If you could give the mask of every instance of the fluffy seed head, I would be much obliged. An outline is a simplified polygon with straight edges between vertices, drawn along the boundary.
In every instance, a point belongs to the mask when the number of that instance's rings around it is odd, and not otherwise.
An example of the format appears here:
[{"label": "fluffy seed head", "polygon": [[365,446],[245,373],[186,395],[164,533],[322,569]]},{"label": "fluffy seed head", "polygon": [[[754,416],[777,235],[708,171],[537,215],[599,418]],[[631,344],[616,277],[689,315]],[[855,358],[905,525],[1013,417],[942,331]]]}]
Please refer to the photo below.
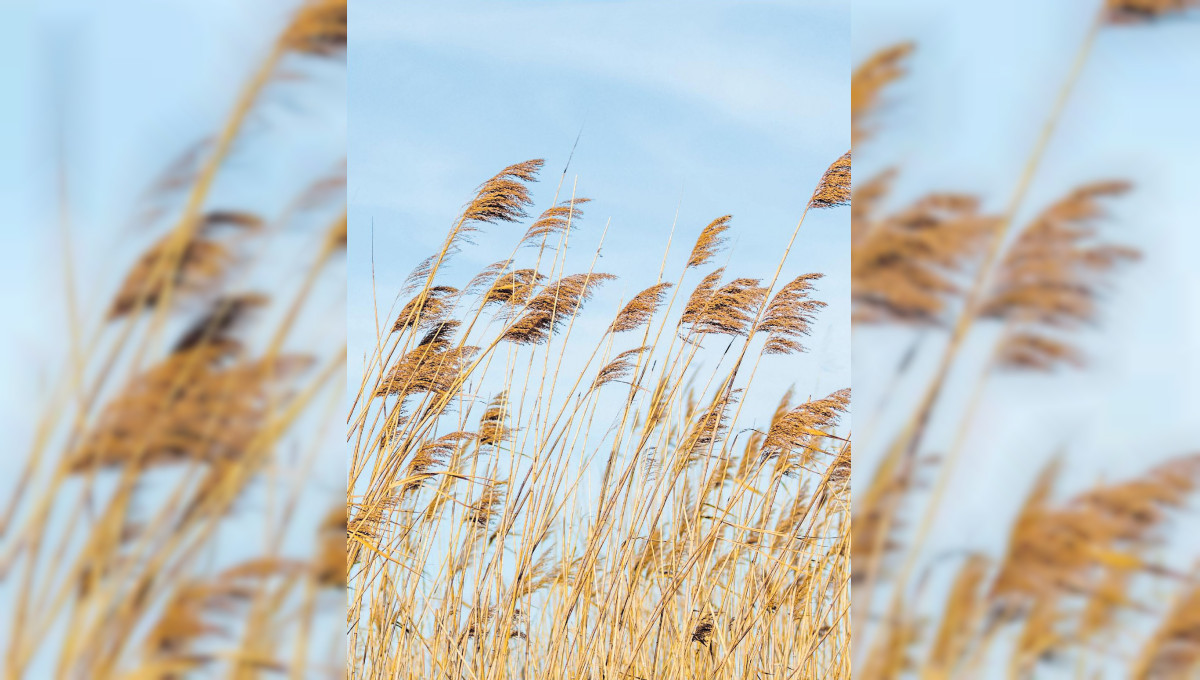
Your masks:
[{"label": "fluffy seed head", "polygon": [[849,204],[851,197],[851,152],[847,151],[844,155],[833,162],[823,175],[808,204],[810,208],[831,208]]}]

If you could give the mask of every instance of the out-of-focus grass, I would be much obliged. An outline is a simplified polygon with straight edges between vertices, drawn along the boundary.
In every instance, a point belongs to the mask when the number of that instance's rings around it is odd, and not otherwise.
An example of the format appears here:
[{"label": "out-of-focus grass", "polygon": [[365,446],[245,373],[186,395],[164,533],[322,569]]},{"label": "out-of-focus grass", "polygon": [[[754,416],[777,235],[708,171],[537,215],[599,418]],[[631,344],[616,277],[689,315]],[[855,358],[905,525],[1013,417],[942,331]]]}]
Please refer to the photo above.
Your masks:
[{"label": "out-of-focus grass", "polygon": [[[1113,210],[1147,174],[1131,168],[1129,177],[1082,177],[1028,220],[1030,197],[1048,181],[1044,168],[1064,130],[1064,116],[1102,38],[1131,28],[1186,21],[1197,15],[1189,2],[1108,0],[1079,18],[1088,27],[1059,88],[1038,105],[1046,114],[1021,169],[995,209],[993,196],[933,191],[903,206],[891,197],[905,170],[903,164],[858,181],[854,193],[853,286],[857,329],[865,334],[881,327],[897,332],[872,337],[906,338],[913,346],[890,375],[854,373],[879,406],[859,432],[860,449],[874,465],[856,470],[853,555],[855,676],[864,678],[1044,676],[1168,678],[1194,677],[1200,663],[1200,640],[1186,605],[1195,600],[1196,579],[1187,566],[1163,560],[1164,546],[1186,547],[1186,536],[1168,532],[1170,521],[1187,505],[1200,480],[1200,460],[1191,454],[1173,458],[1128,479],[1100,481],[1065,498],[1058,490],[1067,471],[1057,460],[1030,462],[1024,451],[1005,452],[1007,465],[1043,467],[1032,488],[1010,488],[1009,496],[1024,499],[1010,525],[974,526],[973,534],[995,533],[994,548],[973,553],[930,551],[930,528],[956,511],[945,501],[955,485],[991,490],[997,480],[971,472],[987,454],[969,435],[984,420],[1014,423],[1022,405],[983,398],[998,376],[1042,382],[1090,367],[1083,335],[1098,325],[1125,321],[1105,303],[1123,271],[1141,259],[1133,236],[1115,239],[1109,229]],[[854,74],[853,119],[857,157],[876,169],[889,165],[873,157],[873,142],[888,131],[884,104],[905,79],[914,45],[902,44],[883,48],[859,65]],[[929,434],[934,425],[950,429],[949,443],[934,450]],[[1155,446],[1154,432],[1145,432],[1144,443]],[[1163,591],[1179,604],[1164,604]]]},{"label": "out-of-focus grass", "polygon": [[[88,118],[88,80],[55,67],[69,51],[73,65],[86,73],[90,49],[113,36],[88,29],[108,18],[99,13],[46,10],[46,25],[71,25],[69,34],[48,30],[41,36],[50,113],[48,155],[54,160],[56,220],[14,228],[52,232],[61,249],[55,270],[66,296],[39,302],[47,315],[63,314],[64,355],[50,373],[45,403],[32,407],[27,448],[9,450],[0,519],[0,596],[4,603],[4,677],[143,678],[341,675],[345,660],[338,636],[344,604],[344,489],[311,478],[321,458],[342,455],[329,436],[343,393],[344,334],[313,331],[344,328],[340,263],[346,240],[344,156],[290,174],[292,186],[261,170],[287,157],[286,141],[269,133],[283,103],[303,115],[305,103],[343,98],[335,79],[346,44],[346,1],[312,0],[287,9],[280,26],[261,26],[260,57],[236,69],[231,109],[210,130],[175,140],[156,162],[164,169],[143,195],[122,197],[134,223],[121,229],[92,221],[75,198],[89,192],[73,182],[89,174],[72,165],[89,134],[104,135],[102,121]],[[121,268],[116,286],[82,277],[79,272]],[[213,92],[211,80],[188,91],[198,109]],[[315,118],[308,134],[341,135]],[[148,48],[143,58],[173,59]],[[122,91],[139,92],[137,83],[122,82]],[[35,252],[36,234],[22,242]],[[100,161],[121,168],[123,158]],[[134,25],[117,37],[139,34]]]}]

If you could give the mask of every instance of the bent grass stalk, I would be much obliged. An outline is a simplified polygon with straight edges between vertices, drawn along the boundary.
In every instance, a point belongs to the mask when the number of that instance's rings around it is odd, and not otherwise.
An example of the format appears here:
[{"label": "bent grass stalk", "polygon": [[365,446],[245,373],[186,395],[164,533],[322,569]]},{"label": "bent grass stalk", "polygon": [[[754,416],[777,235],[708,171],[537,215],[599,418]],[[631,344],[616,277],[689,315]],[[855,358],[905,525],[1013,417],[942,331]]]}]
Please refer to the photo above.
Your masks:
[{"label": "bent grass stalk", "polygon": [[[747,407],[744,394],[736,411],[696,421],[704,411],[680,390],[700,377],[722,411],[784,265],[781,261],[768,288],[747,288],[736,279],[694,309],[702,326],[682,327],[670,316],[684,274],[662,313],[664,253],[650,311],[601,332],[590,352],[575,352],[577,323],[593,287],[610,277],[595,271],[597,250],[583,273],[567,277],[569,240],[576,216],[570,209],[546,281],[519,298],[501,303],[486,325],[476,325],[490,304],[486,292],[473,305],[448,313],[470,322],[447,325],[442,311],[435,320],[448,335],[429,335],[415,324],[396,326],[402,337],[380,339],[375,355],[388,358],[364,375],[351,417],[353,526],[360,526],[352,559],[348,642],[352,677],[426,677],[428,673],[477,678],[552,677],[626,673],[638,677],[739,677],[754,666],[792,673],[796,666],[835,669],[829,677],[848,677],[848,620],[830,613],[846,607],[825,602],[848,581],[848,562],[835,556],[816,559],[848,532],[843,483],[824,483],[817,503],[801,501],[795,480],[777,472],[760,481],[772,492],[742,501],[754,480],[734,479],[740,489],[724,499],[725,476],[717,478],[714,497],[723,507],[710,514],[693,494],[721,456],[757,476],[759,449],[748,446],[741,464],[723,434]],[[697,374],[695,359],[710,355],[702,340],[715,336],[743,337],[729,373]],[[726,577],[741,580],[761,560],[765,589],[783,604],[758,614],[746,588],[725,588]],[[420,310],[433,289],[454,274],[441,266],[446,245],[430,261],[414,308]],[[835,420],[807,435],[801,452],[787,447],[783,456],[814,456],[832,442]],[[470,424],[484,402],[499,410],[499,440]],[[779,532],[760,525],[779,520],[781,496],[808,509]],[[641,326],[641,346],[618,353],[617,335]],[[449,435],[455,437],[439,457],[414,467],[427,448]],[[797,591],[795,575],[817,570],[811,591]],[[629,389],[606,396],[614,376],[628,377]],[[480,345],[466,363],[450,363],[456,351]],[[784,622],[791,616],[823,621],[795,629]],[[827,193],[813,194],[818,208],[841,204]],[[726,549],[721,566],[706,577],[716,549]],[[408,366],[380,392],[384,373]],[[843,461],[848,471],[849,451],[836,448],[828,454]],[[848,155],[838,182],[848,192]],[[680,330],[667,343],[663,334],[671,322]],[[662,314],[657,332],[649,327],[654,314]],[[530,264],[539,270],[544,244]],[[816,465],[823,478],[842,476]],[[466,221],[460,216],[446,244]],[[738,541],[725,536],[732,527],[741,534]],[[588,520],[578,514],[595,502]],[[382,345],[410,348],[403,355]],[[657,575],[669,567],[670,583]],[[520,269],[511,262],[499,274]]]}]

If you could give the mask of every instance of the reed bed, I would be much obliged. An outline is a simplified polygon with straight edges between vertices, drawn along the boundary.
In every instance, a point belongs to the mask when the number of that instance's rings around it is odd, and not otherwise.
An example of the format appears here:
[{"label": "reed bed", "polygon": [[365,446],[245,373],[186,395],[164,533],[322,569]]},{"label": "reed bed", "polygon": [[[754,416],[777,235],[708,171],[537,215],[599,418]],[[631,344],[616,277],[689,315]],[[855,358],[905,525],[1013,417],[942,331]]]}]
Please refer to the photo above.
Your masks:
[{"label": "reed bed", "polygon": [[[860,678],[1057,677],[1187,678],[1200,673],[1200,644],[1194,628],[1195,573],[1163,561],[1164,546],[1185,546],[1188,537],[1171,534],[1170,521],[1189,506],[1200,482],[1200,458],[1190,453],[1173,458],[1130,479],[1101,482],[1065,497],[1059,491],[1062,463],[1051,459],[1032,488],[1014,491],[1025,499],[1011,525],[996,535],[996,551],[932,555],[926,542],[936,516],[949,511],[943,500],[958,464],[974,453],[966,445],[990,379],[997,374],[1047,376],[1088,369],[1079,334],[1104,322],[1106,298],[1123,270],[1141,258],[1137,249],[1112,237],[1110,207],[1137,188],[1122,178],[1088,178],[1043,207],[1032,219],[1018,223],[1067,103],[1099,34],[1183,18],[1195,3],[1111,0],[1100,5],[1004,210],[990,214],[985,197],[935,191],[898,208],[890,194],[901,169],[887,169],[854,187],[853,268],[854,321],[858,331],[874,326],[912,334],[914,347],[892,376],[868,376],[881,394],[881,410],[900,409],[902,426],[880,434],[870,425],[859,439],[880,461],[860,476],[853,507],[854,673]],[[885,47],[861,64],[853,74],[853,132],[856,145],[869,146],[880,130],[881,105],[906,73],[914,44]],[[913,378],[913,357],[923,340],[942,347],[931,375]],[[948,450],[935,452],[925,439],[934,421],[953,423],[954,437]],[[983,364],[964,359],[967,339],[989,347]],[[1163,591],[1177,593],[1171,607],[1160,606]],[[920,382],[915,398],[900,385]],[[954,573],[938,588],[933,574]]]},{"label": "reed bed", "polygon": [[[303,336],[318,315],[343,311],[324,307],[341,286],[335,269],[346,242],[343,168],[329,167],[309,185],[293,187],[276,214],[234,204],[216,184],[235,172],[231,158],[269,158],[274,150],[250,130],[270,120],[263,108],[286,89],[314,87],[339,68],[346,41],[346,0],[315,0],[299,5],[242,88],[224,125],[172,162],[147,193],[135,234],[158,234],[128,265],[118,289],[74,296],[72,251],[63,256],[71,319],[71,354],[62,361],[62,374],[36,424],[36,435],[0,512],[0,592],[5,602],[4,678],[78,678],[291,677],[340,676],[344,660],[340,645],[329,645],[343,606],[345,518],[339,489],[323,500],[308,477],[341,396],[345,349]],[[313,501],[333,509],[323,526],[299,519]],[[61,237],[71,244],[70,201],[62,192]]]},{"label": "reed bed", "polygon": [[[441,247],[416,268],[380,327],[349,417],[350,468],[348,652],[351,678],[642,678],[849,677],[849,479],[852,451],[843,420],[850,407],[850,390],[800,397],[790,391],[756,403],[779,403],[773,414],[742,410],[761,390],[758,370],[787,370],[822,309],[819,272],[786,277],[787,256],[803,229],[779,234],[784,254],[770,278],[735,276],[718,265],[736,221],[721,215],[699,230],[679,271],[668,274],[673,228],[656,278],[636,282],[631,296],[616,308],[598,308],[594,294],[616,278],[597,269],[599,249],[576,260],[569,247],[588,205],[573,193],[531,216],[531,185],[543,163],[538,160],[511,165],[480,185],[447,233]],[[454,259],[483,228],[511,235],[512,253],[479,272],[463,272]],[[845,154],[816,181],[807,209],[834,210],[849,202],[850,156]]]}]

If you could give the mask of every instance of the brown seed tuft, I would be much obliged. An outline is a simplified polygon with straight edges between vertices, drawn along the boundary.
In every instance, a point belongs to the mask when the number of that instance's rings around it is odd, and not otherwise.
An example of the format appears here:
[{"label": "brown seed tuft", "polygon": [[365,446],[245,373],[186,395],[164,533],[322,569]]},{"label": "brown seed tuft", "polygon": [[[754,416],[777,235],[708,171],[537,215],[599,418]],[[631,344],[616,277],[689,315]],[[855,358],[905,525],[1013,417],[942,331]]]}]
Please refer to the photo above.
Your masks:
[{"label": "brown seed tuft", "polygon": [[646,350],[653,349],[649,346],[644,346],[622,352],[611,362],[601,369],[591,386],[593,390],[611,382],[624,380],[631,376],[638,356]]},{"label": "brown seed tuft", "polygon": [[881,93],[891,84],[905,75],[905,62],[914,50],[914,43],[901,43],[877,51],[855,69],[851,78],[851,107],[852,145],[857,146],[859,142],[868,138],[873,131],[869,126],[869,121],[872,115],[877,112]]},{"label": "brown seed tuft", "polygon": [[463,222],[495,223],[500,222],[514,222],[527,215],[523,210],[532,203],[527,184],[536,181],[537,173],[543,165],[544,161],[537,159],[509,166],[480,186],[475,197],[467,206],[463,214]]},{"label": "brown seed tuft", "polygon": [[[980,214],[978,198],[957,194],[930,194],[894,215],[878,219],[866,214],[855,217],[855,236],[852,247],[852,274],[853,318],[856,323],[899,323],[925,325],[942,323],[949,303],[961,295],[959,275],[978,255],[986,237],[998,222],[994,219]],[[880,178],[876,187],[865,185],[862,190],[884,191],[886,178]],[[855,198],[855,209],[868,210],[868,202]]]},{"label": "brown seed tuft", "polygon": [[1000,265],[988,296],[983,302],[980,315],[1005,321],[1005,335],[1001,342],[999,362],[1002,366],[1048,370],[1061,365],[1082,363],[1082,357],[1063,336],[1063,332],[1095,324],[1098,314],[1098,299],[1103,295],[1108,278],[1121,265],[1140,257],[1135,249],[1101,242],[1096,222],[1107,214],[1099,199],[1122,195],[1130,189],[1125,182],[1103,182],[1083,186],[1051,205],[1020,235]]},{"label": "brown seed tuft", "polygon": [[203,345],[225,349],[227,353],[235,353],[241,349],[241,343],[232,335],[244,324],[253,311],[268,304],[269,298],[264,295],[252,293],[219,297],[207,312],[187,329],[172,349],[173,353],[187,352]]},{"label": "brown seed tuft", "polygon": [[738,278],[720,287],[713,289],[722,272],[718,270],[704,279],[691,296],[681,318],[681,325],[689,325],[694,332],[701,334],[747,335],[759,307],[765,298],[767,289],[760,286],[758,279]]},{"label": "brown seed tuft", "polygon": [[725,215],[710,222],[702,231],[689,257],[687,268],[692,268],[702,266],[708,262],[724,245],[728,241],[724,234],[729,228],[729,223],[732,218],[731,215]]},{"label": "brown seed tuft", "polygon": [[501,274],[495,277],[483,297],[483,305],[497,303],[515,308],[522,306],[532,297],[538,284],[546,278],[532,269],[519,269]]},{"label": "brown seed tuft", "polygon": [[768,338],[762,351],[766,354],[787,354],[804,351],[804,347],[798,342],[797,338],[809,335],[811,325],[815,320],[815,314],[827,304],[809,297],[814,282],[822,278],[823,274],[811,273],[798,277],[782,287],[768,305],[761,320],[756,328],[756,332],[766,333]]},{"label": "brown seed tuft", "polygon": [[281,37],[281,44],[285,49],[312,56],[327,57],[339,55],[345,51],[347,43],[347,0],[310,0],[300,7],[288,28]]},{"label": "brown seed tuft", "polygon": [[1105,10],[1108,21],[1113,24],[1133,24],[1144,23],[1162,19],[1174,14],[1181,14],[1193,9],[1200,8],[1200,3],[1196,0],[1105,0]]},{"label": "brown seed tuft", "polygon": [[808,401],[784,413],[774,420],[763,442],[760,456],[763,462],[783,458],[782,469],[784,475],[795,475],[808,463],[813,453],[819,449],[818,444],[838,422],[850,407],[851,390],[847,388],[835,392],[822,399]]},{"label": "brown seed tuft", "polygon": [[546,210],[534,222],[527,231],[521,242],[523,244],[536,245],[538,241],[543,242],[550,237],[563,234],[581,218],[583,212],[580,206],[591,200],[586,198],[566,199],[561,203]]},{"label": "brown seed tuft", "polygon": [[823,175],[811,197],[808,206],[810,208],[831,208],[849,204],[851,197],[851,151],[847,152],[832,163]]},{"label": "brown seed tuft", "polygon": [[621,311],[609,328],[610,332],[623,332],[636,329],[649,322],[661,304],[666,293],[674,284],[668,283],[659,283],[641,292],[632,298]]},{"label": "brown seed tuft", "polygon": [[445,286],[435,286],[430,289],[420,293],[406,304],[398,316],[392,328],[392,332],[402,331],[411,327],[424,328],[440,323],[446,316],[452,308],[459,291],[455,287]]},{"label": "brown seed tuft", "polygon": [[602,282],[615,279],[614,275],[601,273],[588,273],[568,276],[547,285],[525,305],[524,314],[504,331],[503,339],[520,344],[540,344],[548,340],[551,334],[555,333],[563,322],[573,317],[594,292],[595,286]]}]

